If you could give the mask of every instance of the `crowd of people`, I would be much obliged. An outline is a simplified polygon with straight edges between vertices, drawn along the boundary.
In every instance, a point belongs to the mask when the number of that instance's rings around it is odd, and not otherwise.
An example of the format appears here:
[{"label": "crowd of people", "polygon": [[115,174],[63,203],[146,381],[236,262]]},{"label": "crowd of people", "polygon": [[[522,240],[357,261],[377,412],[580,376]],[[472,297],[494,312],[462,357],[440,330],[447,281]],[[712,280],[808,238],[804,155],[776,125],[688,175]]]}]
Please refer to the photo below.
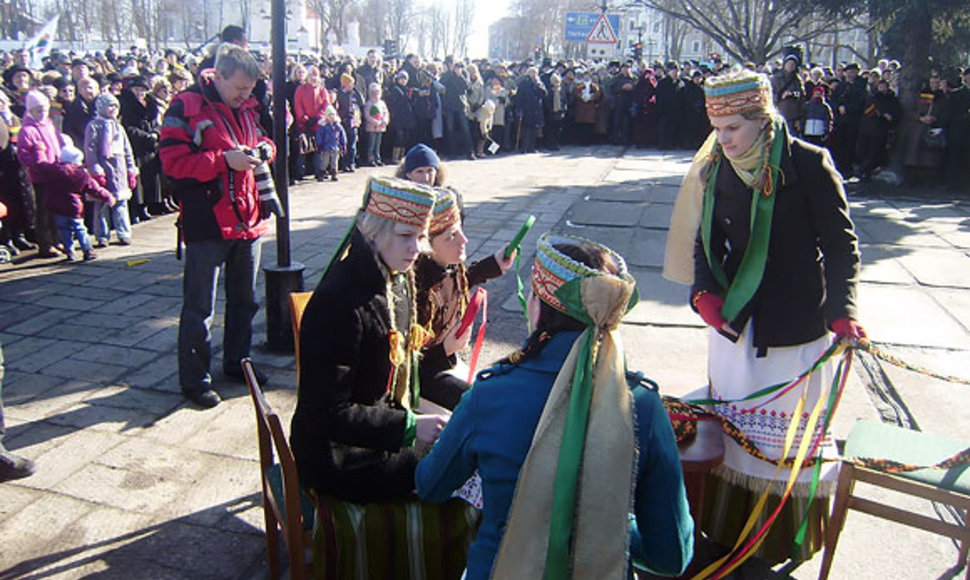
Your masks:
[{"label": "crowd of people", "polygon": [[[385,59],[374,49],[361,59],[298,54],[287,57],[285,93],[290,140],[288,174],[293,185],[308,177],[329,181],[362,165],[397,164],[412,145],[425,142],[446,158],[471,159],[509,152],[556,151],[561,145],[605,143],[671,149],[697,149],[711,130],[704,108],[703,82],[729,68],[724,62],[551,61],[425,60],[418,55]],[[178,209],[170,182],[162,175],[158,153],[161,119],[172,98],[197,80],[200,72],[212,67],[213,59],[174,49],[151,53],[135,50],[122,54],[109,50],[90,54],[52,53],[40,70],[31,68],[27,51],[0,53],[3,87],[0,93],[0,175],[16,183],[1,200],[9,207],[0,241],[12,255],[39,244],[41,256],[57,256],[61,243],[43,199],[43,180],[32,165],[30,129],[20,144],[20,128],[36,124],[28,110],[28,94],[49,101],[49,121],[38,121],[86,150],[88,124],[98,118],[97,97],[104,92],[118,99],[117,119],[130,152],[124,163],[134,162],[107,186],[119,203],[85,201],[84,221],[99,247],[109,241],[104,228],[115,229],[119,243],[131,243],[131,225]],[[797,53],[770,63],[744,66],[769,76],[777,109],[788,122],[789,133],[830,149],[842,177],[866,179],[890,164],[897,153],[907,181],[957,188],[964,182],[970,162],[970,69],[951,71],[932,69],[917,97],[915,111],[903,111],[898,97],[901,64],[883,59],[870,70],[851,62],[832,68],[802,63]],[[262,128],[271,136],[270,60],[256,54],[262,75],[256,89]],[[245,31],[229,25],[221,40],[245,43]],[[59,135],[50,148],[53,161],[65,141]]]}]

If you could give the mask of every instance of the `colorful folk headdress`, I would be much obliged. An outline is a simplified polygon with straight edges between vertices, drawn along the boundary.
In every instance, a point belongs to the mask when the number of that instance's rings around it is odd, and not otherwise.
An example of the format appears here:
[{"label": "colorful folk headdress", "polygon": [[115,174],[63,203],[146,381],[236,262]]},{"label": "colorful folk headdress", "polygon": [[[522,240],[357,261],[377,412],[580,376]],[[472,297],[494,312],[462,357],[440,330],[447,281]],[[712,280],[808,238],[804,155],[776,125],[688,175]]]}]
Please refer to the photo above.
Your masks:
[{"label": "colorful folk headdress", "polygon": [[770,81],[766,76],[752,71],[745,70],[739,73],[720,76],[715,76],[708,79],[705,84],[705,93],[707,113],[711,117],[717,117],[750,112],[763,112],[770,115],[774,108]]},{"label": "colorful folk headdress", "polygon": [[[539,240],[532,286],[540,299],[588,326],[574,343],[552,387],[520,474],[492,577],[501,578],[542,578],[558,580],[575,577],[622,580],[626,577],[628,525],[625,520],[631,508],[636,453],[631,394],[626,382],[624,356],[618,330],[621,318],[637,301],[636,285],[621,256],[606,247],[578,238],[546,234]],[[615,275],[594,269],[565,255],[555,247],[562,244],[598,247],[611,257],[620,271]],[[607,490],[601,483],[611,481]]]},{"label": "colorful folk headdress", "polygon": [[369,180],[364,199],[364,211],[373,215],[396,222],[417,227],[428,228],[436,196],[435,192],[429,187],[410,181],[392,177],[375,177]]},{"label": "colorful folk headdress", "polygon": [[429,230],[429,235],[433,237],[441,233],[453,225],[461,221],[461,214],[456,194],[453,191],[445,189],[436,190],[437,196],[435,200]]}]

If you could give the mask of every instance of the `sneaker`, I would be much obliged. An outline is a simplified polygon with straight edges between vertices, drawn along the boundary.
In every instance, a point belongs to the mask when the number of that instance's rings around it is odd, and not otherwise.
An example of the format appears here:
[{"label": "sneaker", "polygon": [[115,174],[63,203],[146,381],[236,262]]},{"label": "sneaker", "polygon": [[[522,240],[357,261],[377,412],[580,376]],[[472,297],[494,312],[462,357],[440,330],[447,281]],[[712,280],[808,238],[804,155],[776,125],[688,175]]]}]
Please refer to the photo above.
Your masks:
[{"label": "sneaker", "polygon": [[90,261],[97,259],[97,257],[93,250],[88,250],[83,253],[83,261],[87,262]]},{"label": "sneaker", "polygon": [[126,239],[120,239],[119,238],[118,243],[123,246],[130,246],[132,243],[130,239],[124,238]]},{"label": "sneaker", "polygon": [[0,482],[23,478],[30,476],[35,472],[35,463],[29,459],[19,456],[4,450],[0,449]]},{"label": "sneaker", "polygon": [[[245,377],[241,365],[238,364],[233,367],[225,368],[224,366],[223,373],[226,378],[233,382],[241,383],[245,384]],[[253,369],[255,377],[260,386],[263,387],[270,381],[268,375],[257,366],[253,364]]]},{"label": "sneaker", "polygon": [[107,241],[105,240],[100,239],[95,242],[94,247],[99,248],[103,248],[107,247]]},{"label": "sneaker", "polygon": [[336,173],[335,173],[331,175],[331,181],[335,181],[334,182],[338,181],[338,177]]},{"label": "sneaker", "polygon": [[210,388],[201,388],[187,391],[185,390],[182,391],[183,396],[203,408],[212,408],[218,405],[222,399],[216,391]]},{"label": "sneaker", "polygon": [[21,234],[12,238],[10,241],[17,250],[24,251],[36,248],[36,245],[31,243]]},{"label": "sneaker", "polygon": [[66,255],[65,260],[67,262],[72,262],[75,260],[74,253],[69,251]]}]

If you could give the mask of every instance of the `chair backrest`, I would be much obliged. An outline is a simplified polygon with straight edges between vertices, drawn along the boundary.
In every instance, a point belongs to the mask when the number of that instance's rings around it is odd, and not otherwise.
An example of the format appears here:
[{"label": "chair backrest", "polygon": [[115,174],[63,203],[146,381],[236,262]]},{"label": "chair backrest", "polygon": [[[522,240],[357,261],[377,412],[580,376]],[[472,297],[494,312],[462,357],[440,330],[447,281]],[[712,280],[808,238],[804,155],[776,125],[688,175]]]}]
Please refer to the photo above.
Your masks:
[{"label": "chair backrest", "polygon": [[[264,493],[263,501],[269,504],[281,528],[290,558],[291,578],[303,577],[303,566],[305,555],[299,479],[294,457],[288,443],[280,418],[267,401],[255,375],[253,364],[250,358],[244,358],[241,362],[245,379],[253,401],[256,414],[259,443],[261,475]],[[282,506],[270,491],[272,487],[269,478],[269,472],[274,466],[274,451],[279,463],[282,478],[283,498]]]},{"label": "chair backrest", "polygon": [[313,292],[292,292],[289,296],[291,322],[294,339],[295,355],[297,379],[298,385],[300,376],[300,330],[303,313],[309,300]]}]

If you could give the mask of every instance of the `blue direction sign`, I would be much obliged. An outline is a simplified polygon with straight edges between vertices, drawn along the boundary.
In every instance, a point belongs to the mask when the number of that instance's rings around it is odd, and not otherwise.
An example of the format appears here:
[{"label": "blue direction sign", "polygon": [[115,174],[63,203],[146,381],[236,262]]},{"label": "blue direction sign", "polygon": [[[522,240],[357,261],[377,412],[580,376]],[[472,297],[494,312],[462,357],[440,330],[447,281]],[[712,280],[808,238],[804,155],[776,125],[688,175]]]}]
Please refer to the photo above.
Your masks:
[{"label": "blue direction sign", "polygon": [[[566,16],[565,27],[565,41],[586,42],[590,34],[600,17],[600,13],[567,12]],[[619,32],[620,22],[619,15],[612,14],[608,14],[607,19],[614,32]]]}]

